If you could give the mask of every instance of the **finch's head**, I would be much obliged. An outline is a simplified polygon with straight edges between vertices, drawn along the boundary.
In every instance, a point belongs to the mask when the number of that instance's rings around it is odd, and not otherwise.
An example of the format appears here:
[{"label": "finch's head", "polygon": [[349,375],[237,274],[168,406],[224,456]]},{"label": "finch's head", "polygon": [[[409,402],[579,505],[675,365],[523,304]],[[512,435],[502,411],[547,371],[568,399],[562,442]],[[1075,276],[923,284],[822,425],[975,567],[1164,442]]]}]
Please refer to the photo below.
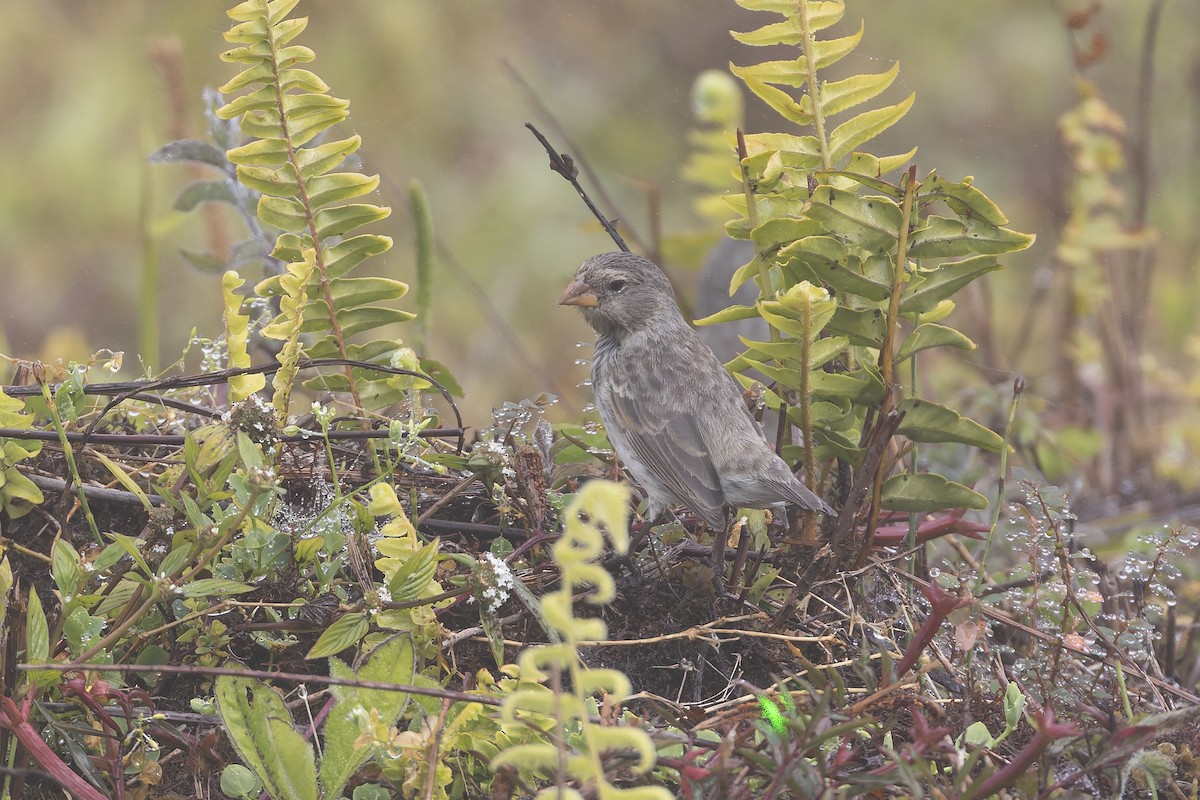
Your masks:
[{"label": "finch's head", "polygon": [[672,287],[663,271],[647,259],[631,253],[613,252],[595,256],[584,262],[558,301],[560,305],[573,305],[579,307],[589,325],[598,333],[620,338],[656,321],[682,322]]}]

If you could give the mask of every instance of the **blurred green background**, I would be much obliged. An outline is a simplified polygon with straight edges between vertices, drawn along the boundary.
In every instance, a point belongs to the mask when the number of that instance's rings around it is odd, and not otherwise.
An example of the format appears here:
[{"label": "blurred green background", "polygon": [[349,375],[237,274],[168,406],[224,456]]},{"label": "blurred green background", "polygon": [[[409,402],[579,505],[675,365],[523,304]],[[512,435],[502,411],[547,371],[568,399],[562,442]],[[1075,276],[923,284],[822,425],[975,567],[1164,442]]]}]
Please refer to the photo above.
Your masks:
[{"label": "blurred green background", "polygon": [[[562,395],[561,412],[574,417],[588,399],[575,341],[591,339],[579,316],[554,304],[565,282],[585,257],[613,247],[567,184],[548,170],[544,153],[522,124],[533,120],[561,149],[568,147],[511,74],[517,71],[561,124],[617,203],[609,210],[648,240],[656,227],[669,237],[704,225],[692,209],[694,190],[679,178],[693,121],[688,91],[701,70],[783,57],[735,44],[727,31],[757,28],[769,20],[728,0],[511,0],[489,3],[467,0],[320,0],[299,5],[311,22],[300,42],[316,50],[314,70],[351,104],[350,127],[364,139],[364,172],[382,175],[381,198],[395,213],[375,230],[395,237],[396,248],[363,268],[411,281],[414,261],[405,187],[416,177],[429,193],[438,238],[516,337],[516,344],[497,331],[466,282],[447,269],[438,270],[431,351],[464,385],[468,421],[483,426],[491,406],[548,391]],[[83,358],[100,347],[126,351],[126,372],[137,374],[137,301],[140,270],[150,237],[156,238],[162,274],[161,345],[146,365],[155,371],[176,360],[193,326],[209,337],[221,332],[219,277],[198,272],[178,255],[179,247],[208,247],[206,218],[196,213],[168,225],[171,201],[190,177],[183,166],[148,166],[145,155],[176,136],[180,114],[190,136],[204,135],[202,88],[222,84],[236,69],[218,60],[228,23],[223,2],[187,0],[0,0],[0,97],[6,116],[0,128],[0,252],[0,352],[23,358]],[[990,313],[998,341],[988,364],[977,350],[971,380],[1009,383],[1014,370],[1029,375],[1033,392],[1054,377],[1047,352],[1061,304],[1047,301],[1026,317],[1032,299],[1055,292],[1053,249],[1065,216],[1066,158],[1056,121],[1079,97],[1065,5],[1033,0],[850,1],[837,35],[853,33],[864,19],[867,33],[845,68],[875,73],[900,60],[900,78],[883,98],[891,103],[916,90],[918,102],[907,118],[869,149],[882,156],[916,147],[920,175],[933,167],[952,180],[967,175],[1007,212],[1013,228],[1039,235],[1034,249],[1009,259],[979,306],[961,305],[955,323],[971,333],[970,315]],[[1183,358],[1195,327],[1200,86],[1200,3],[1166,2],[1157,48],[1150,129],[1153,133],[1150,220],[1159,230],[1151,335],[1162,362]],[[1084,73],[1133,127],[1139,124],[1137,72],[1148,2],[1107,3],[1075,41],[1103,35],[1109,51]],[[787,130],[786,124],[747,95],[748,130]],[[1013,364],[1006,345],[1029,323],[1032,346]],[[694,285],[697,263],[667,264],[683,291]],[[228,214],[230,234],[240,239],[240,222]],[[163,70],[177,47],[179,71]]]}]

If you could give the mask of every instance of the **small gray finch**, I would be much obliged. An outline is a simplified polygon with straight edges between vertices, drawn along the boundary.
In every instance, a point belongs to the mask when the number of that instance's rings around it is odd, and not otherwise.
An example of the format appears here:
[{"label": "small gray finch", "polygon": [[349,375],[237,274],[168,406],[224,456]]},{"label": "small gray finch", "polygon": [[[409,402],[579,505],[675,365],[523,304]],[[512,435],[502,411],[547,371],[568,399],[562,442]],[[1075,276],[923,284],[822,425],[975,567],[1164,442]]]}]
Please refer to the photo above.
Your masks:
[{"label": "small gray finch", "polygon": [[615,452],[649,496],[648,519],[655,519],[669,506],[682,505],[693,511],[712,529],[724,528],[724,506],[765,508],[791,502],[805,510],[833,515],[835,511],[797,480],[783,460],[770,447],[743,401],[740,387],[683,317],[667,277],[655,264],[637,255],[614,251],[585,260],[559,300],[559,304],[578,306],[597,336],[590,372],[596,404]]}]

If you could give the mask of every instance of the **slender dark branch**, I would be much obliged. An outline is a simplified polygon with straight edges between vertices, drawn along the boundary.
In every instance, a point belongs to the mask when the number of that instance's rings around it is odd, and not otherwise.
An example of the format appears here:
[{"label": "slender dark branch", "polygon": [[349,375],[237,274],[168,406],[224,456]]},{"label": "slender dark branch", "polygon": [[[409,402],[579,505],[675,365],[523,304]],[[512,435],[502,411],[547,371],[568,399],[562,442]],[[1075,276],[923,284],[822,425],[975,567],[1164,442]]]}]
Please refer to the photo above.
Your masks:
[{"label": "slender dark branch", "polygon": [[[595,170],[591,167],[587,159],[549,108],[529,83],[507,59],[503,59],[502,63],[512,78],[526,95],[532,107],[549,125],[553,135],[564,141],[569,149],[578,154],[577,163],[579,168],[594,187],[598,198],[606,207],[619,211],[617,204],[608,193]],[[643,241],[626,219],[626,226],[629,237],[642,252],[657,254],[658,236],[652,233],[650,245]],[[651,208],[651,225],[655,224],[655,208]]]},{"label": "slender dark branch", "polygon": [[25,671],[52,670],[62,672],[90,671],[101,672],[200,675],[211,677],[223,676],[333,686],[346,686],[365,689],[395,691],[424,696],[450,699],[455,701],[472,702],[493,706],[500,705],[500,699],[484,695],[393,682],[369,681],[352,678],[338,678],[314,674],[294,673],[228,668],[212,668],[195,665],[154,665],[71,663],[52,662],[43,664],[17,664],[17,670]]},{"label": "slender dark branch", "polygon": [[[147,393],[215,385],[228,382],[231,377],[254,374],[270,375],[280,370],[280,364],[275,362],[269,364],[151,380],[84,384],[83,394],[109,396],[113,398],[83,434],[82,442],[101,441],[93,431],[106,412],[127,399],[139,399],[166,405],[160,397]],[[406,375],[428,381],[445,399],[454,415],[457,426],[452,429],[437,429],[437,434],[429,430],[425,435],[444,436],[457,431],[459,453],[465,444],[465,430],[461,413],[449,391],[435,379],[421,372],[350,359],[332,358],[302,359],[298,369],[305,370],[326,366],[348,366],[397,375]],[[33,396],[41,394],[39,386],[2,386],[2,390],[10,397]],[[360,432],[350,436],[335,436],[332,431],[330,438],[378,438],[387,434]],[[134,443],[134,438],[122,436],[118,441],[107,443]],[[170,437],[159,437],[155,444],[171,444]],[[5,430],[0,436],[23,438],[19,434]],[[24,432],[24,438],[41,438],[28,432]],[[192,409],[202,414],[211,415],[210,410]],[[188,406],[170,404],[185,411]],[[300,436],[299,441],[311,436]]]},{"label": "slender dark branch", "polygon": [[578,169],[570,155],[565,153],[558,153],[542,133],[531,122],[524,125],[532,132],[542,145],[549,156],[551,170],[559,174],[565,179],[572,184],[589,209],[609,234],[622,252],[630,252],[629,248],[616,229],[614,224],[601,213],[578,181]]},{"label": "slender dark branch", "polygon": [[[82,487],[84,494],[90,499],[106,502],[138,506],[142,504],[141,498],[132,492],[84,483]],[[30,474],[26,476],[39,488],[50,491],[62,492],[68,485],[66,480],[38,474]],[[145,497],[151,506],[162,506],[166,504],[166,500],[159,495],[147,493]]]},{"label": "slender dark branch", "polygon": [[[83,432],[65,432],[66,439],[73,444],[100,444],[137,447],[179,446],[185,443],[185,436],[181,434],[148,434],[94,433],[89,436]],[[28,429],[0,428],[0,438],[35,441],[58,441],[60,436],[54,431]],[[329,440],[361,440],[389,438],[390,432],[385,429],[332,431],[328,433]],[[299,434],[280,435],[277,440],[290,443],[323,441],[325,434],[320,431],[303,430]],[[464,434],[461,428],[436,428],[422,430],[417,434],[422,438],[458,438]]]},{"label": "slender dark branch", "polygon": [[[830,542],[833,552],[846,553],[856,528],[855,517],[858,510],[866,500],[867,494],[873,484],[874,476],[890,442],[905,415],[903,411],[892,409],[880,418],[867,437],[863,462],[855,472],[849,497],[838,518]],[[869,529],[859,555],[858,566],[862,566],[871,547],[874,531]]]}]

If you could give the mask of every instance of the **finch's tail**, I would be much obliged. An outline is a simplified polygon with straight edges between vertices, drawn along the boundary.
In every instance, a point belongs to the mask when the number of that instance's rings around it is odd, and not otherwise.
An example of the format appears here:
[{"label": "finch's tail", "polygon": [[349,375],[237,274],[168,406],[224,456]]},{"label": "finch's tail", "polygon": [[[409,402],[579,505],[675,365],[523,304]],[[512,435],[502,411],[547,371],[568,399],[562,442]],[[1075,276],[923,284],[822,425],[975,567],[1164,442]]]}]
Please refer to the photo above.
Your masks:
[{"label": "finch's tail", "polygon": [[837,515],[837,511],[802,484],[797,480],[793,486],[789,487],[791,491],[789,500],[803,509],[832,517]]}]

